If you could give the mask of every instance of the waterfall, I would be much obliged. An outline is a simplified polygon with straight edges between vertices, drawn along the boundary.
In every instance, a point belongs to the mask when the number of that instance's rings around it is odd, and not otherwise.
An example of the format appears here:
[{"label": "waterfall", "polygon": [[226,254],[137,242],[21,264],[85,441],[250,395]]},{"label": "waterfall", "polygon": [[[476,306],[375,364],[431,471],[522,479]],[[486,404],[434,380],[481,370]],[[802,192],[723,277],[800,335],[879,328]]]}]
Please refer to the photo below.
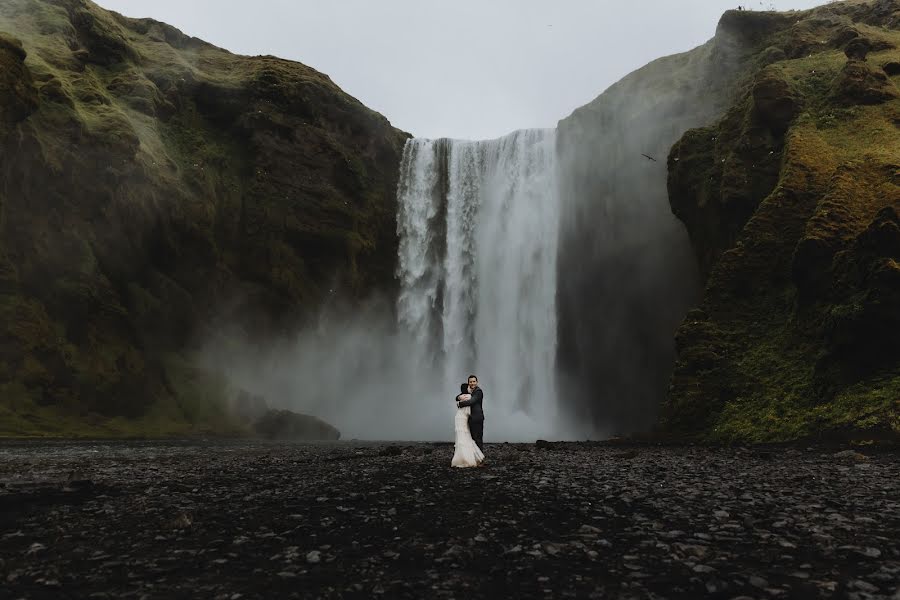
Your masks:
[{"label": "waterfall", "polygon": [[475,141],[410,139],[404,148],[398,192],[399,277],[401,285],[397,306],[399,324],[415,341],[417,358],[424,358],[443,380],[434,382],[436,389],[451,396],[470,373],[476,373],[485,392],[485,409],[489,431],[504,431],[503,440],[556,434],[557,423],[555,369],[557,335],[556,312],[556,282],[559,206],[556,177],[555,130],[523,130],[495,140]]},{"label": "waterfall", "polygon": [[495,140],[476,141],[410,139],[405,146],[399,174],[397,228],[399,240],[397,271],[400,287],[395,306],[385,305],[378,296],[351,308],[336,302],[329,306],[290,343],[263,353],[219,343],[207,351],[209,362],[227,370],[234,385],[271,399],[273,405],[320,417],[340,430],[344,439],[383,440],[453,440],[455,404],[451,401],[470,373],[477,374],[485,394],[485,441],[489,443],[546,439],[581,439],[592,433],[570,422],[573,411],[567,403],[563,415],[557,411],[557,266],[559,211],[555,130],[523,130]]}]

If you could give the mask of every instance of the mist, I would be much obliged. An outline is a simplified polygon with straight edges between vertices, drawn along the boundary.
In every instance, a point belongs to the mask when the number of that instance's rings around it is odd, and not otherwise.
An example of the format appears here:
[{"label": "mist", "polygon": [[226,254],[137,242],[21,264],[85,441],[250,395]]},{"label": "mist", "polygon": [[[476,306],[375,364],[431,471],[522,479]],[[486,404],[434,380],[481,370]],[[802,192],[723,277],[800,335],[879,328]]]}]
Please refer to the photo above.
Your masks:
[{"label": "mist", "polygon": [[559,204],[555,130],[522,130],[499,139],[480,141],[411,139],[406,145],[400,172],[397,224],[399,243],[396,272],[400,290],[395,298],[380,296],[355,309],[329,301],[312,324],[298,331],[290,340],[251,347],[238,332],[226,330],[208,344],[203,363],[227,374],[233,386],[265,397],[270,405],[320,417],[339,429],[345,439],[450,440],[453,436],[454,399],[470,373],[476,375],[485,394],[485,438],[493,442],[604,437],[604,428],[588,424],[574,410],[563,410],[558,396],[556,362],[557,342],[556,303]]},{"label": "mist", "polygon": [[670,148],[689,129],[713,124],[733,101],[734,81],[744,76],[747,47],[753,46],[739,19],[722,19],[713,40],[687,53],[660,58],[617,82],[595,100],[560,122],[558,138],[562,212],[559,255],[560,283],[558,294],[560,333],[559,367],[564,400],[590,420],[622,435],[651,429],[656,423],[667,393],[676,358],[676,330],[687,312],[699,299],[702,282],[685,227],[672,213],[668,198],[667,179]]},{"label": "mist", "polygon": [[233,386],[265,397],[270,407],[287,409],[321,418],[338,428],[344,439],[451,440],[454,410],[454,386],[437,378],[436,370],[416,351],[415,340],[397,327],[389,301],[373,298],[354,310],[346,307],[324,307],[312,324],[286,339],[268,340],[263,344],[250,344],[239,330],[224,330],[203,349],[201,362],[224,373]]},{"label": "mist", "polygon": [[[250,344],[239,329],[223,329],[203,348],[198,363],[224,373],[232,386],[265,397],[269,406],[316,416],[339,428],[343,440],[453,441],[454,397],[470,372],[460,371],[458,376],[448,375],[445,366],[430,359],[414,336],[397,324],[394,307],[385,298],[369,299],[357,308],[323,308],[313,324],[287,339],[269,340],[262,344]],[[537,422],[522,412],[505,413],[490,403],[503,384],[486,373],[477,373],[485,393],[485,439],[490,442],[533,441],[541,437],[556,439],[584,439],[600,435],[593,429],[578,430],[574,423],[567,423],[565,432]]]}]

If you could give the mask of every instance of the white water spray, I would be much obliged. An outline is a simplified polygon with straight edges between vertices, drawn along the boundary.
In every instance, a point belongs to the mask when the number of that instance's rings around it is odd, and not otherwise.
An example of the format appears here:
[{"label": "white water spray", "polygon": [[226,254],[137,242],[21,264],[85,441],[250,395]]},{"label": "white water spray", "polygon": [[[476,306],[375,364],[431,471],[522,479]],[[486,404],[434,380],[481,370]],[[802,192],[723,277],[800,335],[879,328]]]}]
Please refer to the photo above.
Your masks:
[{"label": "white water spray", "polygon": [[435,362],[443,381],[434,382],[451,393],[471,373],[477,373],[486,395],[485,410],[490,430],[503,430],[503,439],[530,439],[558,435],[555,377],[556,333],[556,261],[559,214],[555,158],[555,130],[523,130],[489,142],[410,139],[404,151],[399,192],[398,232],[401,240],[398,273],[402,284],[397,313],[401,324],[417,341],[419,353]]},{"label": "white water spray", "polygon": [[469,374],[476,373],[485,392],[485,442],[579,439],[592,433],[563,422],[557,408],[555,365],[557,345],[556,295],[559,206],[556,177],[555,130],[526,130],[488,141],[409,139],[403,154],[398,191],[398,220],[399,250],[397,267],[400,289],[395,311],[375,301],[346,311],[335,306],[325,307],[315,327],[305,329],[290,343],[269,346],[265,352],[232,352],[226,342],[213,343],[206,356],[210,363],[226,369],[235,385],[265,396],[272,405],[314,415],[338,427],[344,439],[391,440],[453,440],[454,397]]}]

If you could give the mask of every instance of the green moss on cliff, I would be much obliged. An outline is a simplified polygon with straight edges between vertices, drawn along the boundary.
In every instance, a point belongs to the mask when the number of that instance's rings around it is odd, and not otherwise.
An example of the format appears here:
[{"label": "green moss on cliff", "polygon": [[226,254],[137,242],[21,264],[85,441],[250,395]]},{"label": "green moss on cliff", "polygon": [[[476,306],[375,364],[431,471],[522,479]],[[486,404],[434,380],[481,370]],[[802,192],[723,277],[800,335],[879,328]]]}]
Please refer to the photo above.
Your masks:
[{"label": "green moss on cliff", "polygon": [[[670,154],[670,199],[675,213],[684,220],[708,280],[701,306],[690,314],[677,333],[679,354],[663,425],[671,431],[718,440],[774,441],[833,435],[862,437],[900,435],[900,278],[894,268],[900,258],[900,190],[897,171],[900,160],[900,104],[894,83],[878,65],[900,59],[900,32],[857,23],[855,33],[847,34],[847,18],[824,19],[825,7],[774,38],[783,45],[794,42],[804,49],[797,58],[773,63],[754,76],[754,88],[717,126],[687,133]],[[863,33],[872,37],[865,44],[877,49],[861,61],[846,44]],[[748,131],[767,130],[773,148],[745,143]],[[813,29],[828,42],[813,48],[792,34]],[[726,181],[719,164],[740,163],[739,176]],[[856,17],[875,18],[870,5],[859,2]],[[781,156],[774,170],[756,167],[775,154]],[[736,115],[742,115],[743,131],[734,128]],[[733,210],[735,196],[745,202]]]},{"label": "green moss on cliff", "polygon": [[397,171],[405,135],[336,87],[328,77],[301,64],[270,57],[239,57],[149,19],[128,19],[83,0],[11,0],[0,4],[0,231],[0,302],[6,343],[0,346],[0,383],[12,398],[0,414],[0,434],[131,435],[233,430],[219,389],[187,365],[167,360],[202,339],[204,329],[220,318],[264,339],[284,334],[323,301],[329,288],[356,298],[389,280],[397,250],[392,228]]}]

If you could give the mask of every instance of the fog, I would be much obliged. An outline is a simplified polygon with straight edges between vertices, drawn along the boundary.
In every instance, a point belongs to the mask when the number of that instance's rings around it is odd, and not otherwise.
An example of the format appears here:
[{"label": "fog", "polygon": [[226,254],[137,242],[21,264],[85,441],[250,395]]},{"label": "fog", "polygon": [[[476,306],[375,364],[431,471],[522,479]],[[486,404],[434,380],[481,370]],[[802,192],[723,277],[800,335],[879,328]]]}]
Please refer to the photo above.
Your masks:
[{"label": "fog", "polygon": [[[312,325],[285,339],[273,340],[258,346],[250,345],[239,330],[221,330],[205,349],[202,360],[207,365],[225,373],[232,385],[265,397],[270,407],[287,409],[316,416],[338,427],[344,439],[445,440],[452,438],[455,391],[452,386],[443,385],[436,369],[417,351],[415,340],[397,327],[390,302],[383,300],[372,300],[357,308],[324,308]],[[460,374],[461,383],[467,374]]]},{"label": "fog", "polygon": [[204,352],[204,363],[227,373],[234,386],[265,397],[272,407],[287,408],[327,420],[350,439],[448,440],[453,437],[454,398],[470,373],[478,376],[484,393],[485,439],[492,441],[533,441],[537,439],[583,439],[599,435],[600,428],[577,421],[559,407],[556,386],[556,290],[559,205],[557,189],[555,130],[524,130],[496,140],[478,142],[414,139],[407,143],[400,175],[398,229],[400,240],[397,274],[400,286],[399,297],[372,299],[356,309],[327,304],[311,325],[285,340],[250,347],[239,331],[223,329]]},{"label": "fog", "polygon": [[[321,418],[338,428],[343,439],[429,441],[452,441],[454,433],[455,396],[470,373],[463,371],[454,379],[443,365],[432,361],[415,338],[396,324],[393,307],[385,300],[372,300],[353,310],[324,308],[313,326],[303,329],[290,338],[258,345],[250,345],[241,331],[222,328],[204,349],[200,361],[206,366],[225,373],[232,386],[265,397],[270,407],[287,409]],[[504,384],[489,373],[478,373],[485,396],[485,441],[533,441],[541,437],[579,439],[598,436],[596,430],[568,422],[558,427],[536,422],[525,413],[499,410],[492,402]]]},{"label": "fog", "polygon": [[675,332],[689,309],[700,299],[702,282],[684,225],[671,212],[667,187],[667,160],[674,143],[690,128],[713,124],[734,100],[735,82],[747,73],[748,53],[740,17],[719,28],[714,39],[690,52],[659,59],[616,83],[595,101],[560,122],[558,136],[562,213],[559,256],[560,282],[557,299],[560,311],[559,362],[562,390],[561,401],[584,414],[584,418],[622,434],[650,430],[657,422],[664,404],[676,357]]}]

